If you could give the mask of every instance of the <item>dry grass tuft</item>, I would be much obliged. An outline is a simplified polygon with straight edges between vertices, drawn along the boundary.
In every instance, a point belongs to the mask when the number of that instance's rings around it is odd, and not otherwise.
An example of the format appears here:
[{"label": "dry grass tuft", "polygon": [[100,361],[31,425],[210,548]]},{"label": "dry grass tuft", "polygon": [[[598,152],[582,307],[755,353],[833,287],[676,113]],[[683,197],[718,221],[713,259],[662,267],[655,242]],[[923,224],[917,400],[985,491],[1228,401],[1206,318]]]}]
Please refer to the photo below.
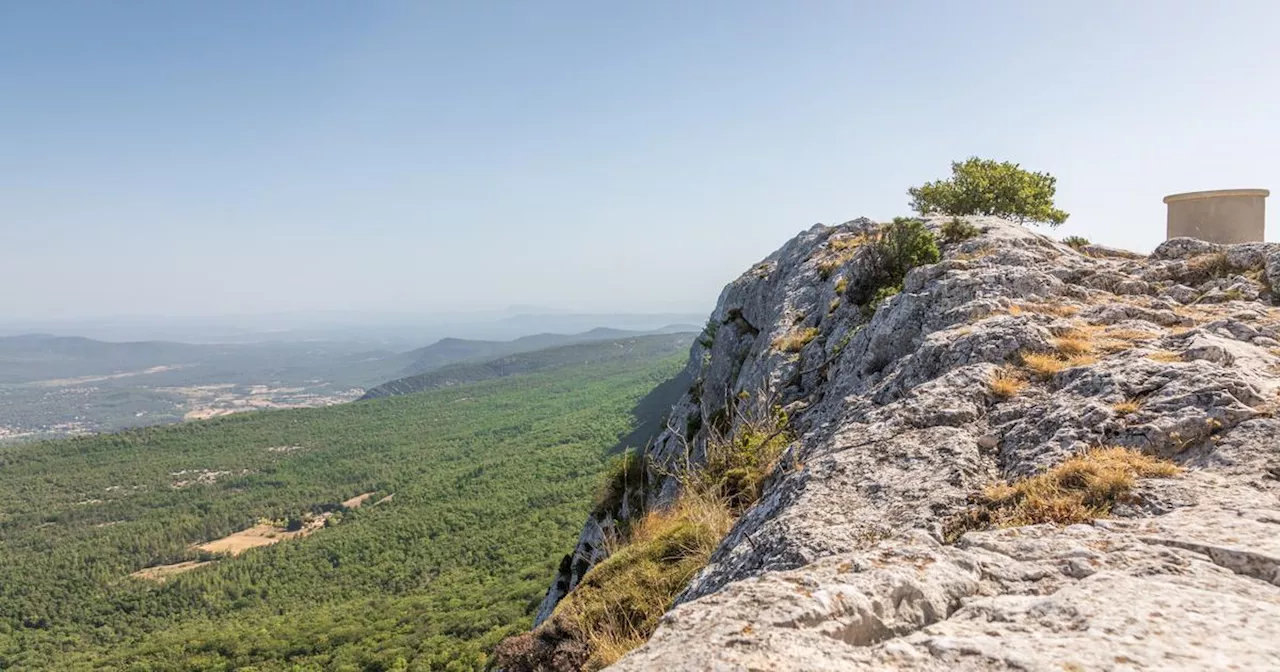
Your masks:
[{"label": "dry grass tuft", "polygon": [[1021,356],[1022,364],[1034,374],[1043,377],[1048,377],[1053,375],[1066,368],[1066,363],[1056,355],[1044,353],[1023,353]]},{"label": "dry grass tuft", "polygon": [[821,278],[826,279],[830,277],[830,275],[848,260],[837,257],[826,257],[818,262],[818,270]]},{"label": "dry grass tuft", "polygon": [[1011,483],[1001,483],[985,488],[983,495],[990,524],[1001,527],[1048,523],[1064,525],[1080,523],[1108,515],[1115,504],[1123,501],[1136,484],[1138,478],[1177,476],[1182,470],[1172,463],[1149,456],[1128,448],[1110,447],[1092,449],[1068,459],[1049,471]]},{"label": "dry grass tuft", "polygon": [[[631,527],[628,542],[587,572],[575,589],[558,605],[550,621],[537,632],[520,635],[504,642],[495,650],[496,658],[509,670],[563,669],[554,664],[569,663],[564,669],[600,670],[646,641],[678,594],[704,565],[732,525],[735,518],[723,502],[695,493],[687,493],[667,508],[651,510]],[[557,648],[546,644],[538,634],[570,645]]]},{"label": "dry grass tuft", "polygon": [[1134,399],[1127,399],[1112,405],[1112,408],[1115,413],[1120,416],[1125,416],[1137,412],[1140,408],[1140,402]]},{"label": "dry grass tuft", "polygon": [[834,236],[828,240],[829,249],[839,252],[845,252],[854,251],[871,240],[871,238],[865,234],[855,234],[857,235],[835,237]]},{"label": "dry grass tuft", "polygon": [[1016,371],[1006,367],[995,372],[989,384],[989,390],[993,396],[1002,399],[1008,399],[1017,395],[1029,383]]},{"label": "dry grass tuft", "polygon": [[1225,252],[1214,252],[1195,256],[1187,260],[1186,265],[1187,270],[1198,276],[1202,276],[1207,279],[1229,277],[1233,270],[1228,260]]},{"label": "dry grass tuft", "polygon": [[1021,302],[1020,307],[1028,312],[1063,317],[1072,317],[1076,315],[1080,312],[1080,308],[1076,306],[1061,303],[1043,302]]},{"label": "dry grass tuft", "polygon": [[1093,354],[1094,350],[1094,345],[1090,335],[1078,331],[1074,331],[1070,333],[1052,340],[1053,347],[1060,353],[1068,357]]},{"label": "dry grass tuft", "polygon": [[827,279],[838,269],[852,259],[858,248],[859,248],[871,239],[865,234],[834,236],[829,238],[826,246],[823,250],[817,263],[820,277]]},{"label": "dry grass tuft", "polygon": [[1182,354],[1177,352],[1166,350],[1158,350],[1146,355],[1147,358],[1154,361],[1171,363],[1184,361]]},{"label": "dry grass tuft", "polygon": [[726,430],[710,429],[703,465],[686,465],[676,476],[681,482],[680,494],[669,506],[651,509],[620,530],[620,536],[609,545],[610,556],[587,571],[577,586],[558,605],[551,618],[534,631],[507,638],[494,648],[494,662],[504,669],[519,672],[539,670],[600,670],[647,641],[676,597],[705,565],[738,516],[758,500],[764,483],[791,441],[787,415],[763,396],[744,395],[731,404],[736,421],[725,422]]},{"label": "dry grass tuft", "polygon": [[1119,340],[1131,342],[1143,342],[1157,339],[1158,336],[1149,332],[1130,328],[1115,328],[1104,331],[1106,337]]},{"label": "dry grass tuft", "polygon": [[1132,349],[1139,343],[1143,343],[1158,339],[1158,335],[1135,329],[1119,328],[1106,331],[1095,341],[1098,349],[1107,353],[1115,353]]},{"label": "dry grass tuft", "polygon": [[1042,352],[1025,352],[1020,355],[1024,367],[1041,378],[1049,378],[1057,372],[1077,366],[1087,366],[1096,363],[1099,359],[1086,352],[1081,352],[1072,354],[1061,352],[1054,353]]},{"label": "dry grass tuft", "polygon": [[771,345],[776,349],[785,352],[798,352],[805,346],[816,338],[819,332],[818,328],[812,327],[801,329],[793,330],[774,339]]}]

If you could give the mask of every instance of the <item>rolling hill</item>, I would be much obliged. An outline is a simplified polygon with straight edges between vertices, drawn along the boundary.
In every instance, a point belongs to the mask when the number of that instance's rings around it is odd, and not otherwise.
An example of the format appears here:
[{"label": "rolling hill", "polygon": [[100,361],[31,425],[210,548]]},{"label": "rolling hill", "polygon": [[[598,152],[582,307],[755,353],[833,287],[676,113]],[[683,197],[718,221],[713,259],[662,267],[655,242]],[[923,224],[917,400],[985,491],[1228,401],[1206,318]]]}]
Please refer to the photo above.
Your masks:
[{"label": "rolling hill", "polygon": [[[477,363],[453,364],[432,371],[387,382],[368,390],[361,400],[416,393],[427,390],[552,369],[572,364],[588,364],[616,360],[644,359],[666,353],[686,352],[692,344],[694,333],[675,333],[662,335],[638,336],[549,348],[501,357]],[[611,333],[616,330],[597,330],[589,333]],[[533,342],[542,337],[538,336],[527,342]]]},{"label": "rolling hill", "polygon": [[480,361],[578,343],[613,340],[646,335],[697,332],[698,327],[676,324],[649,331],[633,331],[601,327],[573,334],[539,333],[507,341],[493,341],[452,338],[444,338],[428,346],[405,353],[400,358],[408,362],[400,372],[400,377],[409,377],[435,370],[454,363]]}]

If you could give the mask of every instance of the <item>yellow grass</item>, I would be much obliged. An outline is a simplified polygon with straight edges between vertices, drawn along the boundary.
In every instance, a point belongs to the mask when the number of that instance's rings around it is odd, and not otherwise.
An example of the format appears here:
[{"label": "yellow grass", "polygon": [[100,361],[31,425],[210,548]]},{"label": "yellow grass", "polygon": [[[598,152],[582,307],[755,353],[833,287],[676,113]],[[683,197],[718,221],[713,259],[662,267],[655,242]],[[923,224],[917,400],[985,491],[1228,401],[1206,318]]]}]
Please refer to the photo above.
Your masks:
[{"label": "yellow grass", "polygon": [[1020,355],[1023,365],[1034,374],[1041,377],[1049,377],[1065,369],[1080,366],[1084,366],[1096,363],[1097,357],[1090,354],[1063,355],[1054,353],[1041,353],[1025,352]]},{"label": "yellow grass", "polygon": [[1132,490],[1138,478],[1177,476],[1182,470],[1172,463],[1149,456],[1128,448],[1110,447],[1092,449],[1068,459],[1046,472],[1011,483],[994,484],[983,491],[990,522],[1000,527],[1048,523],[1065,525],[1084,522],[1108,515],[1114,504],[1123,500]]},{"label": "yellow grass", "polygon": [[836,270],[851,260],[859,247],[866,243],[870,239],[865,235],[860,234],[856,235],[847,235],[838,237],[834,236],[828,239],[827,246],[821,253],[821,257],[818,261],[819,273],[824,279],[828,277]]},{"label": "yellow grass", "polygon": [[869,236],[865,234],[856,234],[858,235],[836,237],[835,235],[828,240],[829,249],[842,252],[855,250],[870,240]]},{"label": "yellow grass", "polygon": [[1043,353],[1023,353],[1021,357],[1023,365],[1033,373],[1039,376],[1051,376],[1065,368],[1065,362],[1055,355]]},{"label": "yellow grass", "polygon": [[1155,340],[1158,336],[1149,332],[1136,329],[1126,328],[1116,328],[1106,330],[1106,336],[1117,339],[1129,341],[1136,341],[1140,342],[1145,341]]},{"label": "yellow grass", "polygon": [[1118,415],[1123,416],[1137,412],[1140,408],[1140,403],[1136,400],[1132,399],[1128,399],[1112,405],[1113,411]]},{"label": "yellow grass", "polygon": [[802,329],[793,330],[774,339],[772,346],[776,349],[786,352],[798,352],[818,335],[819,331],[817,328],[811,327]]},{"label": "yellow grass", "polygon": [[1093,353],[1094,347],[1091,341],[1088,337],[1076,336],[1065,336],[1053,339],[1052,344],[1055,349],[1060,353],[1067,356],[1087,355]]},{"label": "yellow grass", "polygon": [[597,670],[611,664],[646,641],[678,593],[706,563],[712,552],[733,524],[734,516],[722,501],[687,492],[668,508],[650,511],[631,527],[628,543],[589,571],[578,586],[557,607],[554,617],[560,627],[577,631],[590,653],[582,668]]},{"label": "yellow grass", "polygon": [[678,497],[669,506],[650,509],[621,530],[618,538],[607,547],[611,555],[587,571],[577,586],[557,606],[550,619],[534,631],[506,638],[494,650],[494,662],[500,667],[513,670],[600,670],[646,642],[676,597],[705,565],[738,516],[757,501],[763,484],[791,441],[786,414],[761,395],[751,406],[749,394],[739,398],[732,434],[709,432],[704,463],[676,474],[682,484]]},{"label": "yellow grass", "polygon": [[1023,309],[1030,312],[1061,317],[1072,317],[1076,315],[1080,312],[1080,308],[1076,306],[1066,304],[1049,302],[1022,302],[1019,306]]},{"label": "yellow grass", "polygon": [[1186,263],[1186,269],[1198,275],[1206,275],[1212,278],[1218,278],[1230,276],[1233,270],[1227,260],[1226,252],[1213,252],[1199,255],[1190,259]]},{"label": "yellow grass", "polygon": [[1177,352],[1166,350],[1159,350],[1146,355],[1147,358],[1155,361],[1164,362],[1180,362],[1184,361],[1182,354]]},{"label": "yellow grass", "polygon": [[1104,349],[1112,352],[1132,348],[1135,343],[1147,342],[1158,339],[1158,335],[1145,331],[1129,328],[1113,328],[1105,330],[1104,334],[1105,340],[1103,344]]},{"label": "yellow grass", "polygon": [[1080,354],[1066,357],[1065,360],[1067,368],[1092,365],[1098,361],[1098,357],[1087,354]]},{"label": "yellow grass", "polygon": [[1015,371],[1007,368],[1003,368],[995,372],[989,384],[989,391],[998,398],[1007,399],[1014,397],[1028,385],[1027,381]]}]

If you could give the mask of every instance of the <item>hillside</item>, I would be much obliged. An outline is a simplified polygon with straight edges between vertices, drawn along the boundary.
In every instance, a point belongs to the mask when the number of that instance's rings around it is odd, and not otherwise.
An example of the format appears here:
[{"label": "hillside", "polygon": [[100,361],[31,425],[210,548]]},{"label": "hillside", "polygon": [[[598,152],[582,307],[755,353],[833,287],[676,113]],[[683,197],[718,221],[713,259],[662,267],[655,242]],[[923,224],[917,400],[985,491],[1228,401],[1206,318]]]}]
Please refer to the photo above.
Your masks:
[{"label": "hillside", "polygon": [[[425,373],[387,382],[368,390],[361,399],[371,399],[414,393],[426,390],[552,369],[575,363],[584,364],[612,361],[644,360],[657,356],[686,352],[692,343],[693,333],[676,333],[675,334],[632,337],[601,341],[592,338],[578,339],[586,342],[582,344],[555,347],[473,363],[456,364]],[[548,339],[558,343],[562,337],[549,335],[517,339],[526,345]],[[600,329],[587,334],[614,336],[617,331]],[[465,350],[453,347],[450,352],[458,354]],[[483,343],[447,339],[460,343]],[[515,341],[500,344],[510,346]],[[446,350],[438,350],[436,354],[443,354]]]},{"label": "hillside", "polygon": [[543,669],[692,670],[919,670],[1280,669],[1280,418],[1280,313],[1272,288],[1280,286],[1280,244],[1226,245],[1171,239],[1149,257],[1087,244],[1076,249],[1009,222],[975,217],[968,226],[945,219],[882,226],[866,220],[807,230],[726,286],[685,371],[695,380],[671,411],[668,429],[620,471],[585,525],[539,607],[537,631],[505,641],[499,651],[507,672]]},{"label": "hillside", "polygon": [[400,378],[407,378],[432,371],[451,364],[487,360],[515,354],[530,352],[574,344],[628,338],[647,335],[667,334],[696,331],[696,327],[685,325],[671,325],[659,329],[648,331],[636,331],[599,327],[581,333],[569,334],[542,333],[525,336],[508,341],[490,341],[453,338],[444,338],[428,346],[405,353],[399,357],[407,363],[399,373]]},{"label": "hillside", "polygon": [[[428,389],[440,378],[428,376],[420,382],[399,380],[456,364],[480,362],[553,347],[600,342],[644,335],[675,333],[693,328],[674,325],[645,333],[603,328],[572,334],[538,334],[509,341],[483,341],[449,338],[406,353],[373,348],[363,341],[270,341],[234,344],[190,344],[159,341],[113,342],[35,334],[0,338],[0,442],[25,441],[178,422],[244,411],[322,406],[353,401],[375,386],[382,389],[369,396],[383,396],[382,391]],[[460,365],[442,379],[450,383],[481,380],[510,371],[535,370],[559,364],[534,360],[511,360],[508,365],[483,372]]]},{"label": "hillside", "polygon": [[571,544],[609,453],[623,435],[642,426],[654,427],[670,402],[655,403],[653,396],[678,369],[683,354],[664,347],[641,356],[566,363],[525,375],[457,385],[419,394],[313,409],[264,412],[66,440],[0,447],[0,668],[7,670],[178,669],[318,670],[481,669],[489,647],[505,635],[526,627],[561,550]]},{"label": "hillside", "polygon": [[409,361],[398,359],[405,354],[373,349],[364,343],[335,341],[293,342],[267,342],[247,344],[195,344],[158,341],[138,342],[108,342],[79,337],[28,334],[0,338],[0,384],[39,384],[47,386],[84,379],[94,383],[115,379],[140,377],[164,385],[221,382],[249,375],[273,377],[283,384],[304,383],[309,377],[324,376],[341,385],[369,385],[395,373]]}]

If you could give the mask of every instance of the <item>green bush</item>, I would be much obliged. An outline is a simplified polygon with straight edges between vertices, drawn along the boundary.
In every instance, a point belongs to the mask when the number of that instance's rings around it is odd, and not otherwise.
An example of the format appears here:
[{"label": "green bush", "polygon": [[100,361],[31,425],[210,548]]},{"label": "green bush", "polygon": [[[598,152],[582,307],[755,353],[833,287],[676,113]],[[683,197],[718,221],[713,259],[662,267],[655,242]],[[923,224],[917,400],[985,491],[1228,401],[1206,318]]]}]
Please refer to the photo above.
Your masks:
[{"label": "green bush", "polygon": [[952,178],[930,182],[907,190],[912,199],[911,207],[920,214],[940,214],[956,216],[979,215],[992,215],[1008,218],[1023,223],[1047,224],[1052,227],[1060,226],[1068,217],[1068,213],[1054,207],[1053,199],[1056,193],[1056,178],[1048,174],[1024,170],[1016,163],[988,160],[972,157],[963,162],[952,162]]},{"label": "green bush", "polygon": [[715,499],[723,502],[735,513],[742,513],[760,498],[764,482],[771,472],[777,460],[792,440],[788,427],[788,417],[780,409],[774,408],[767,418],[757,418],[754,422],[745,423],[731,435],[720,435],[707,442],[706,461],[702,469],[691,477],[693,488],[701,491]]},{"label": "green bush", "polygon": [[712,317],[707,320],[706,324],[697,341],[705,348],[709,349],[713,346],[720,324]]},{"label": "green bush", "polygon": [[953,218],[941,227],[941,235],[943,244],[953,244],[976,237],[982,232],[977,227],[959,218]]},{"label": "green bush", "polygon": [[861,306],[860,311],[865,317],[871,317],[880,304],[901,292],[901,285],[887,286],[879,288],[867,303]]},{"label": "green bush", "polygon": [[851,300],[864,307],[879,299],[886,298],[900,291],[907,272],[916,266],[937,263],[941,257],[936,238],[920,220],[898,217],[890,224],[883,225],[876,234],[865,255],[859,276],[860,282],[850,289]]},{"label": "green bush", "polygon": [[602,479],[602,484],[597,493],[595,504],[595,512],[598,517],[617,515],[627,492],[641,492],[647,484],[649,465],[647,456],[632,448],[629,448],[613,459]]},{"label": "green bush", "polygon": [[1061,242],[1073,248],[1078,249],[1082,248],[1091,244],[1091,242],[1086,238],[1079,236],[1073,236],[1064,237]]}]

